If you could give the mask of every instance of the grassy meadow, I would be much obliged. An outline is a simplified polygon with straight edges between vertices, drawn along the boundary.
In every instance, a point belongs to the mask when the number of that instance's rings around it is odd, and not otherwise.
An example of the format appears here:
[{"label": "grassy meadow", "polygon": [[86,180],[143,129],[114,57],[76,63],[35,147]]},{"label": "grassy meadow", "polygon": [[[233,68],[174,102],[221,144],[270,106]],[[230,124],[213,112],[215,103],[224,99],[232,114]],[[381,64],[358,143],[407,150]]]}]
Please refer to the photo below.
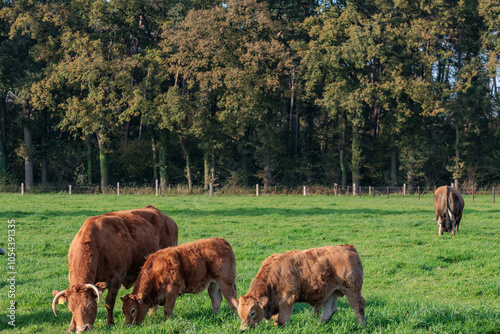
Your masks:
[{"label": "grassy meadow", "polygon": [[[465,197],[465,210],[459,233],[453,238],[449,234],[439,237],[434,215],[431,195],[402,198],[398,196],[387,197],[279,196],[176,196],[158,197],[146,195],[78,195],[56,194],[26,195],[0,194],[0,247],[7,248],[8,221],[15,220],[15,302],[15,327],[9,325],[8,308],[12,299],[7,295],[11,289],[7,255],[0,256],[0,330],[9,333],[62,333],[68,329],[71,314],[66,305],[58,305],[59,318],[54,316],[51,309],[52,289],[67,289],[67,252],[71,241],[87,217],[111,211],[137,208],[152,204],[173,218],[179,226],[179,243],[215,236],[227,238],[236,255],[238,277],[237,281],[238,295],[245,294],[263,260],[271,254],[335,244],[353,243],[360,254],[364,268],[363,296],[366,300],[366,327],[360,326],[345,297],[338,300],[338,310],[330,322],[320,325],[310,306],[298,303],[286,328],[276,328],[271,323],[262,323],[251,333],[500,333],[500,203],[493,204],[488,196]],[[225,300],[218,315],[212,314],[210,300],[206,291],[198,295],[184,295],[177,299],[173,318],[164,321],[162,307],[140,326],[126,327],[121,309],[122,303],[118,298],[114,313],[116,325],[109,327],[105,326],[106,312],[102,301],[94,327],[94,333],[238,333],[240,322],[237,314],[231,314]],[[128,293],[122,289],[119,296]]]}]

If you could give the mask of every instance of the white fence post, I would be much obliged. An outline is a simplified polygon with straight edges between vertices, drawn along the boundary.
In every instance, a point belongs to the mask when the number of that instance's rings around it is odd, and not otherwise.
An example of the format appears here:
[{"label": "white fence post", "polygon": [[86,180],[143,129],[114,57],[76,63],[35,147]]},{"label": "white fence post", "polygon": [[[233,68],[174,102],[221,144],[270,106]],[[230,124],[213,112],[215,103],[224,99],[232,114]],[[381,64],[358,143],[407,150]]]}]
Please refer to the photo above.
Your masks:
[{"label": "white fence post", "polygon": [[356,185],[357,184],[353,183],[353,189],[352,187],[353,192],[353,196],[356,196]]},{"label": "white fence post", "polygon": [[212,181],[209,185],[209,196],[211,197],[213,193],[213,185]]},{"label": "white fence post", "polygon": [[69,185],[69,195],[73,194],[72,193],[72,187],[73,186]]},{"label": "white fence post", "polygon": [[256,184],[256,196],[259,196],[259,184]]},{"label": "white fence post", "polygon": [[303,195],[306,196],[306,187],[304,184],[303,189]]},{"label": "white fence post", "polygon": [[155,182],[155,192],[156,196],[159,196],[158,180],[159,179],[156,179]]},{"label": "white fence post", "polygon": [[117,183],[117,196],[121,195],[120,194],[120,185],[118,181]]},{"label": "white fence post", "polygon": [[21,195],[24,195],[24,183],[21,183]]}]

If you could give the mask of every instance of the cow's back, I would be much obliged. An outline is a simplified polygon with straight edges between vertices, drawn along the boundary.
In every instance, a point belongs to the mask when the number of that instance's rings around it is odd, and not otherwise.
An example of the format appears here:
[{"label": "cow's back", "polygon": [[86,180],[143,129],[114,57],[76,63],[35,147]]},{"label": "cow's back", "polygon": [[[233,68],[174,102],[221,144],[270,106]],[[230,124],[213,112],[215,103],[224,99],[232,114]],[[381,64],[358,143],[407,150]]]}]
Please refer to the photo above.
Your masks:
[{"label": "cow's back", "polygon": [[281,254],[274,254],[265,260],[250,289],[262,290],[269,287],[273,290],[284,292],[288,295],[293,295],[297,301],[312,302],[318,302],[324,299],[334,289],[341,289],[351,287],[355,287],[361,290],[363,278],[363,270],[359,256],[355,249],[352,245],[340,245],[336,246],[328,246],[300,251],[291,251]]},{"label": "cow's back", "polygon": [[112,212],[97,216],[88,218],[73,240],[68,253],[68,262],[70,270],[70,283],[76,280],[88,282],[106,281],[112,276],[116,276],[122,280],[127,279],[130,284],[138,274],[148,255],[162,248],[177,244],[177,237],[178,233],[176,224],[172,219],[153,207],[147,207],[142,209]]}]

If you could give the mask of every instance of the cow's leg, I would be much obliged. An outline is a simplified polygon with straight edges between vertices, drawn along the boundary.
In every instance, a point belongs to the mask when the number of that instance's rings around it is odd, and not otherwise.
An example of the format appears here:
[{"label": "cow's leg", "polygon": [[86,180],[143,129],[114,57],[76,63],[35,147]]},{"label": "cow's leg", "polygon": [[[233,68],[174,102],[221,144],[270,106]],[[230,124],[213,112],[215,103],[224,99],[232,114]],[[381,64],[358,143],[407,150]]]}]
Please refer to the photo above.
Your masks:
[{"label": "cow's leg", "polygon": [[172,316],[174,307],[175,305],[176,299],[178,295],[177,294],[173,292],[168,292],[170,293],[166,293],[165,297],[164,312],[165,317],[168,318]]},{"label": "cow's leg", "polygon": [[438,222],[438,235],[441,236],[442,236],[443,232],[443,220],[441,216],[439,216],[437,220]]},{"label": "cow's leg", "polygon": [[76,328],[76,322],[74,316],[72,316],[72,317],[68,331],[69,332],[75,332]]},{"label": "cow's leg", "polygon": [[279,306],[279,314],[278,312],[276,319],[273,315],[274,324],[276,325],[283,326],[289,321],[293,308],[294,304],[289,304],[285,302],[281,302]]},{"label": "cow's leg", "polygon": [[333,293],[327,298],[322,305],[322,312],[320,320],[320,324],[330,320],[332,316],[336,313],[337,309],[337,304],[336,304],[338,296],[335,292],[331,292]]},{"label": "cow's leg", "polygon": [[235,281],[227,282],[223,280],[218,280],[217,282],[223,295],[226,300],[231,311],[236,311],[237,309],[235,302],[237,298],[237,294],[236,285],[234,282]]},{"label": "cow's leg", "polygon": [[351,290],[349,291],[344,291],[345,294],[348,300],[349,304],[354,311],[356,316],[359,323],[364,326],[366,325],[365,314],[365,300],[362,296],[360,292],[360,291]]},{"label": "cow's leg", "polygon": [[219,310],[221,305],[222,299],[222,295],[221,290],[218,284],[214,282],[210,282],[208,287],[207,289],[211,300],[213,311],[214,313],[218,313]]},{"label": "cow's leg", "polygon": [[117,279],[113,279],[109,281],[107,285],[108,291],[105,301],[105,306],[107,310],[107,318],[106,325],[113,325],[114,323],[113,311],[115,304],[116,298],[120,287],[120,283]]}]

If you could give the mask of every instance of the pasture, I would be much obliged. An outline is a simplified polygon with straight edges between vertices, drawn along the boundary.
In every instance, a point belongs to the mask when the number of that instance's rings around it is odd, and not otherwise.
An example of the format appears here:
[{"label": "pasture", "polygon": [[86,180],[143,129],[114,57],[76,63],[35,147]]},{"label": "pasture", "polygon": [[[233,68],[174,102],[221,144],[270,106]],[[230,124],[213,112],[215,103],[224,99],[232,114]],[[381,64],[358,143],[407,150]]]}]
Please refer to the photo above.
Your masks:
[{"label": "pasture", "polygon": [[[366,300],[366,327],[360,327],[345,297],[338,300],[338,310],[329,323],[320,325],[310,306],[298,303],[286,328],[275,328],[271,323],[262,323],[251,333],[500,333],[500,203],[494,204],[488,196],[476,196],[474,204],[469,196],[465,196],[465,209],[459,232],[453,237],[448,233],[439,238],[432,203],[432,195],[387,198],[383,196],[376,197],[314,196],[176,196],[158,197],[146,195],[72,195],[62,194],[24,195],[0,194],[0,247],[7,249],[8,225],[15,219],[15,261],[13,268],[8,268],[8,256],[0,256],[0,329],[8,333],[62,333],[68,329],[71,314],[66,305],[58,305],[59,318],[54,316],[51,309],[52,289],[65,289],[68,285],[67,251],[74,236],[87,217],[111,211],[137,208],[152,204],[174,219],[179,227],[179,243],[215,236],[226,238],[236,254],[238,296],[246,293],[263,260],[271,254],[290,250],[349,243],[357,248],[364,266],[364,284],[362,293]],[[173,318],[164,321],[162,307],[138,327],[127,327],[124,323],[121,300],[117,300],[114,313],[116,325],[108,328],[105,324],[106,314],[104,303],[100,303],[93,333],[239,333],[240,320],[236,314],[231,314],[225,300],[219,314],[213,315],[208,294],[203,292],[198,295],[184,295],[177,299]],[[9,324],[9,307],[12,300],[16,302],[14,327]],[[15,285],[8,280],[11,269],[15,270]],[[14,287],[15,297],[8,297]],[[128,292],[121,289],[119,297]]]}]

